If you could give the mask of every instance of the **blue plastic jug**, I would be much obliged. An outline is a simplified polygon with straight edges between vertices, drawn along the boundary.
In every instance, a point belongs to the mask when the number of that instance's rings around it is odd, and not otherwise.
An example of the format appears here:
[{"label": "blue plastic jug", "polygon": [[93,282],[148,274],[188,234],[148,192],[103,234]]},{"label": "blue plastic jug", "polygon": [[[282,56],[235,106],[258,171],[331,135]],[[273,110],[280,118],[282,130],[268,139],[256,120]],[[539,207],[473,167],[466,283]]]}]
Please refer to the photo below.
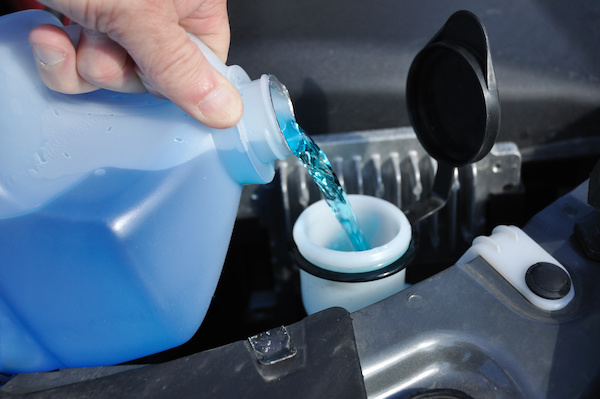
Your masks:
[{"label": "blue plastic jug", "polygon": [[294,116],[286,89],[274,78],[266,75],[254,81],[238,66],[226,67],[204,47],[205,56],[240,90],[246,111],[237,127],[215,131],[195,121],[172,103],[149,95],[129,95],[102,90],[82,95],[63,95],[47,89],[38,75],[27,39],[30,28],[42,24],[61,25],[53,15],[40,11],[26,11],[0,17],[0,371],[6,373],[41,371],[61,368],[116,364],[171,348],[188,340],[201,324],[215,290],[229,242],[243,183],[267,183],[274,177],[274,161],[291,155],[276,119]]}]

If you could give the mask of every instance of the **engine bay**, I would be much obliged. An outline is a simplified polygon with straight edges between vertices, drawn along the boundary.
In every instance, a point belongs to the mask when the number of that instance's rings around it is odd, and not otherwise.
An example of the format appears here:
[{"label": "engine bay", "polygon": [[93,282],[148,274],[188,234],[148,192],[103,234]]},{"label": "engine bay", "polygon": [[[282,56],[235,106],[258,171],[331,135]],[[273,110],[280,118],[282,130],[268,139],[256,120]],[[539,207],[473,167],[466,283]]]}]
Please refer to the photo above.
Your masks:
[{"label": "engine bay", "polygon": [[[416,256],[407,269],[408,288],[387,299],[350,314],[339,307],[308,316],[302,305],[298,266],[290,253],[292,226],[302,211],[321,197],[297,158],[277,162],[275,180],[267,185],[245,185],[223,271],[207,315],[195,336],[181,347],[118,366],[8,376],[0,394],[9,397],[99,397],[126,393],[133,397],[207,396],[246,397],[286,395],[290,397],[499,398],[595,398],[600,389],[600,345],[596,339],[600,330],[598,231],[600,183],[600,55],[598,51],[600,4],[582,0],[575,5],[558,2],[514,1],[500,5],[490,1],[429,2],[267,2],[253,3],[231,0],[229,6],[232,34],[229,64],[241,64],[252,77],[269,70],[288,86],[299,123],[324,150],[347,192],[384,198],[403,210],[431,193],[439,163],[423,147],[411,124],[406,97],[406,82],[412,60],[455,10],[468,9],[480,18],[487,29],[502,111],[498,137],[487,156],[458,168],[453,173],[448,201],[439,212],[412,226],[418,240]],[[546,311],[528,301],[482,257],[459,261],[478,236],[493,237],[496,226],[517,226],[568,270],[576,294],[564,310]],[[265,332],[274,339],[275,362],[263,363]]]}]

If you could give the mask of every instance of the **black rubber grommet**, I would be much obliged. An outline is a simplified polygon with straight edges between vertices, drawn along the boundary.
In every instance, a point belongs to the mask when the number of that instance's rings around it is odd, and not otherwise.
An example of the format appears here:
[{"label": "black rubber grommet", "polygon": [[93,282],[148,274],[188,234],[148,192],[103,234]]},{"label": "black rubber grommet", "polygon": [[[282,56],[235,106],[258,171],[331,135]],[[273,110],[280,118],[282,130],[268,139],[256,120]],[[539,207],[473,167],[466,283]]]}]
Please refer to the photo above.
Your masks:
[{"label": "black rubber grommet", "polygon": [[531,291],[542,298],[554,300],[563,298],[568,294],[571,288],[571,281],[570,277],[566,271],[557,265],[547,262],[539,262],[529,267],[526,273],[525,280],[527,285]]},{"label": "black rubber grommet", "polygon": [[310,274],[323,279],[340,282],[364,282],[378,280],[392,275],[399,272],[407,267],[411,263],[414,258],[416,251],[414,240],[411,240],[408,248],[404,254],[397,260],[389,265],[379,269],[368,272],[360,273],[346,273],[327,270],[317,266],[306,260],[300,253],[295,245],[291,245],[290,254],[295,261],[299,268]]}]

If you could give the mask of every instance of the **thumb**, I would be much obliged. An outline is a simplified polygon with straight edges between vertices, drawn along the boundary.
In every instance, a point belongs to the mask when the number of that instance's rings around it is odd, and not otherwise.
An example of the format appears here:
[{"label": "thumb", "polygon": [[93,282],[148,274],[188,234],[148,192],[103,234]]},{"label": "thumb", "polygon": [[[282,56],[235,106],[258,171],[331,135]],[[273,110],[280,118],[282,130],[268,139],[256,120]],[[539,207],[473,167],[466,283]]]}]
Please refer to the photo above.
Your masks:
[{"label": "thumb", "polygon": [[243,103],[235,87],[211,65],[183,28],[177,24],[168,25],[161,21],[164,28],[156,30],[156,24],[142,35],[136,33],[137,29],[131,29],[121,34],[109,34],[126,49],[136,63],[140,78],[149,91],[160,94],[172,101],[190,115],[209,127],[226,128],[235,125],[241,118],[243,111]]}]

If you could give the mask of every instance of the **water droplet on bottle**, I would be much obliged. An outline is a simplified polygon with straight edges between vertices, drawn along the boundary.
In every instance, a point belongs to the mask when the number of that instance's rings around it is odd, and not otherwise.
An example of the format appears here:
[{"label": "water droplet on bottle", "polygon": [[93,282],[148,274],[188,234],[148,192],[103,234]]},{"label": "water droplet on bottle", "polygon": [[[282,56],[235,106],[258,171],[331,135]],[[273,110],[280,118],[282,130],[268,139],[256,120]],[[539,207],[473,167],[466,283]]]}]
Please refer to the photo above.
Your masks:
[{"label": "water droplet on bottle", "polygon": [[108,126],[106,130],[107,133],[110,133],[113,129],[113,127],[112,126]]},{"label": "water droplet on bottle", "polygon": [[178,143],[182,143],[183,142],[183,138],[179,137],[175,137],[174,140],[174,141]]},{"label": "water droplet on bottle", "polygon": [[99,168],[94,171],[95,176],[96,176],[100,177],[105,175],[106,173],[105,169],[103,169]]},{"label": "water droplet on bottle", "polygon": [[67,152],[63,152],[63,156],[68,159],[72,158],[71,157],[71,155]]},{"label": "water droplet on bottle", "polygon": [[56,117],[60,117],[60,113],[57,109],[53,109],[53,112]]},{"label": "water droplet on bottle", "polygon": [[37,162],[44,164],[47,163],[47,159],[43,151],[38,151],[34,156]]}]

